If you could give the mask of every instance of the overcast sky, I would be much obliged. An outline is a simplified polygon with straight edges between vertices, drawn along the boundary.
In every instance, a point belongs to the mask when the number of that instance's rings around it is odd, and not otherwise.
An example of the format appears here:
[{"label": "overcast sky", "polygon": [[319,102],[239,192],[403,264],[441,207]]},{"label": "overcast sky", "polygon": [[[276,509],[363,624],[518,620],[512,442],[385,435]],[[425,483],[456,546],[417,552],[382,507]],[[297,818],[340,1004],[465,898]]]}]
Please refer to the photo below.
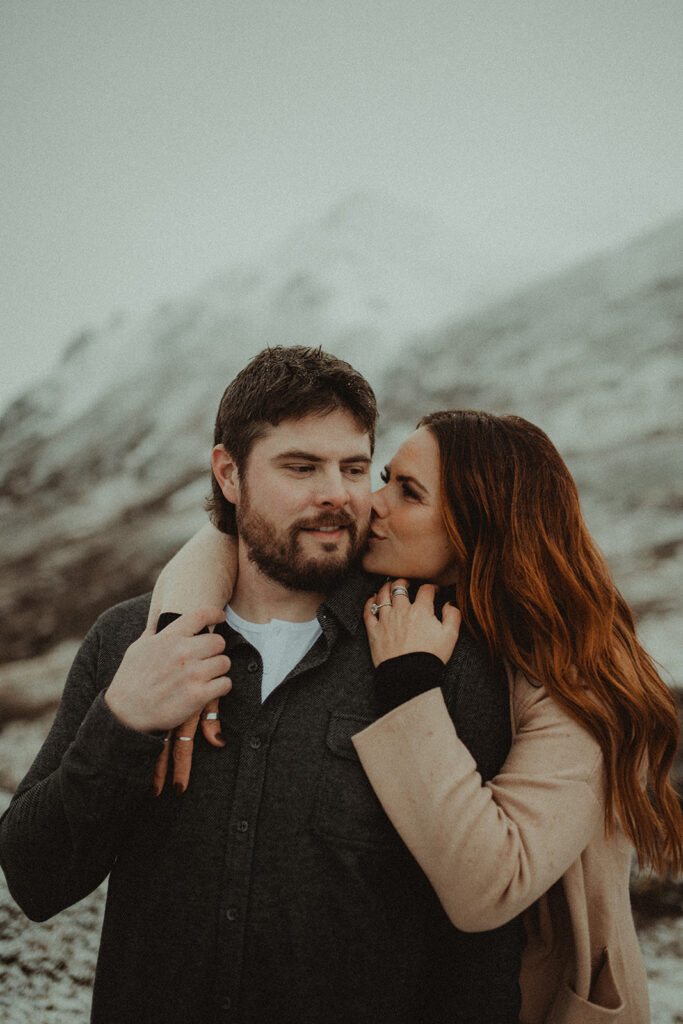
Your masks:
[{"label": "overcast sky", "polygon": [[143,311],[164,298],[184,294],[227,266],[266,254],[290,229],[356,191],[373,189],[424,207],[493,252],[505,252],[534,274],[610,245],[683,210],[683,2],[677,0],[174,0],[2,0],[0,11],[1,240],[0,245],[0,403],[42,370],[81,327],[102,325],[114,311]]}]

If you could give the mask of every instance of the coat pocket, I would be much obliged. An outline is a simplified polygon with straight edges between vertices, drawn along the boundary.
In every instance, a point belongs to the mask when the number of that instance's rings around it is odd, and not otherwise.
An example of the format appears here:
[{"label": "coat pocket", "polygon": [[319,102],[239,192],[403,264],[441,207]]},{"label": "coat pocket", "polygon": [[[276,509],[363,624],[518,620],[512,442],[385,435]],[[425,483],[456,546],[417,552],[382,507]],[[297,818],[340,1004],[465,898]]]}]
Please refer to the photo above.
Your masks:
[{"label": "coat pocket", "polygon": [[602,1024],[609,1021],[619,1022],[626,1019],[626,1007],[613,974],[608,950],[605,948],[603,963],[593,982],[588,1000],[578,996],[567,982],[558,993],[545,1024]]},{"label": "coat pocket", "polygon": [[350,738],[369,725],[370,720],[347,714],[331,713],[326,734],[326,751],[319,780],[313,812],[313,828],[316,833],[327,838],[351,844],[372,847],[400,844],[398,837],[364,772]]}]

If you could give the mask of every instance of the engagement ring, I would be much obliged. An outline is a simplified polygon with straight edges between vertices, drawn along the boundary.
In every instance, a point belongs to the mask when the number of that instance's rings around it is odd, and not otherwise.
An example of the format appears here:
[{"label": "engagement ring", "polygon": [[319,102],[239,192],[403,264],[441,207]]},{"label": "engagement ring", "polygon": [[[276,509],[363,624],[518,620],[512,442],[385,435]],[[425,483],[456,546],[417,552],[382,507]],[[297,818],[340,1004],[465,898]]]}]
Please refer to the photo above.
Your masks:
[{"label": "engagement ring", "polygon": [[372,603],[370,611],[371,610],[372,614],[378,617],[379,609],[383,607],[391,607],[391,602],[385,602],[381,604]]}]

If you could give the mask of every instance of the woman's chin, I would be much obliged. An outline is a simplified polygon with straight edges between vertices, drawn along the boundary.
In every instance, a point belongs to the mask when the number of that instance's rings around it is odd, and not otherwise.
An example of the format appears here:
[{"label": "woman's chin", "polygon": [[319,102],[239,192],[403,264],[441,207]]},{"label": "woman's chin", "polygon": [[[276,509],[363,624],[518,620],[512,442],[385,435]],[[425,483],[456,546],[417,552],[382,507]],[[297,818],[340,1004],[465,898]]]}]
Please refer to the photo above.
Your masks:
[{"label": "woman's chin", "polygon": [[372,551],[366,551],[362,558],[362,566],[365,571],[369,573],[378,575],[382,574],[386,574],[386,570],[382,566],[377,558]]},{"label": "woman's chin", "polygon": [[390,564],[388,560],[380,557],[374,552],[370,550],[363,555],[362,562],[362,566],[365,571],[373,575],[398,577],[403,574],[399,571],[395,571],[395,567]]}]

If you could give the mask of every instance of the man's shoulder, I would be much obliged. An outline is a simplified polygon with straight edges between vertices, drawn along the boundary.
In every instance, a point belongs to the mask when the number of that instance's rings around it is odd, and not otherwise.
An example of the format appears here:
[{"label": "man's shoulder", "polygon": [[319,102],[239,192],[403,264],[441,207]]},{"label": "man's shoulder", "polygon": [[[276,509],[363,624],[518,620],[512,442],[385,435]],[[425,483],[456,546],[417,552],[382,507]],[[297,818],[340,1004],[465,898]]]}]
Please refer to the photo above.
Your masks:
[{"label": "man's shoulder", "polygon": [[139,637],[145,628],[151,599],[151,592],[146,594],[137,596],[118,603],[105,610],[98,618],[93,627],[93,631],[98,633],[103,640],[125,641],[129,644]]},{"label": "man's shoulder", "polygon": [[447,705],[452,709],[457,707],[468,714],[474,712],[477,717],[500,714],[505,720],[509,719],[509,687],[504,663],[476,639],[468,629],[462,627],[453,653],[446,667],[442,687]]},{"label": "man's shoulder", "polygon": [[511,741],[509,690],[504,664],[476,640],[468,630],[462,628],[454,653],[447,666],[442,689],[445,701],[460,737],[475,758],[480,772],[485,780],[492,778],[500,769],[508,753]]}]

